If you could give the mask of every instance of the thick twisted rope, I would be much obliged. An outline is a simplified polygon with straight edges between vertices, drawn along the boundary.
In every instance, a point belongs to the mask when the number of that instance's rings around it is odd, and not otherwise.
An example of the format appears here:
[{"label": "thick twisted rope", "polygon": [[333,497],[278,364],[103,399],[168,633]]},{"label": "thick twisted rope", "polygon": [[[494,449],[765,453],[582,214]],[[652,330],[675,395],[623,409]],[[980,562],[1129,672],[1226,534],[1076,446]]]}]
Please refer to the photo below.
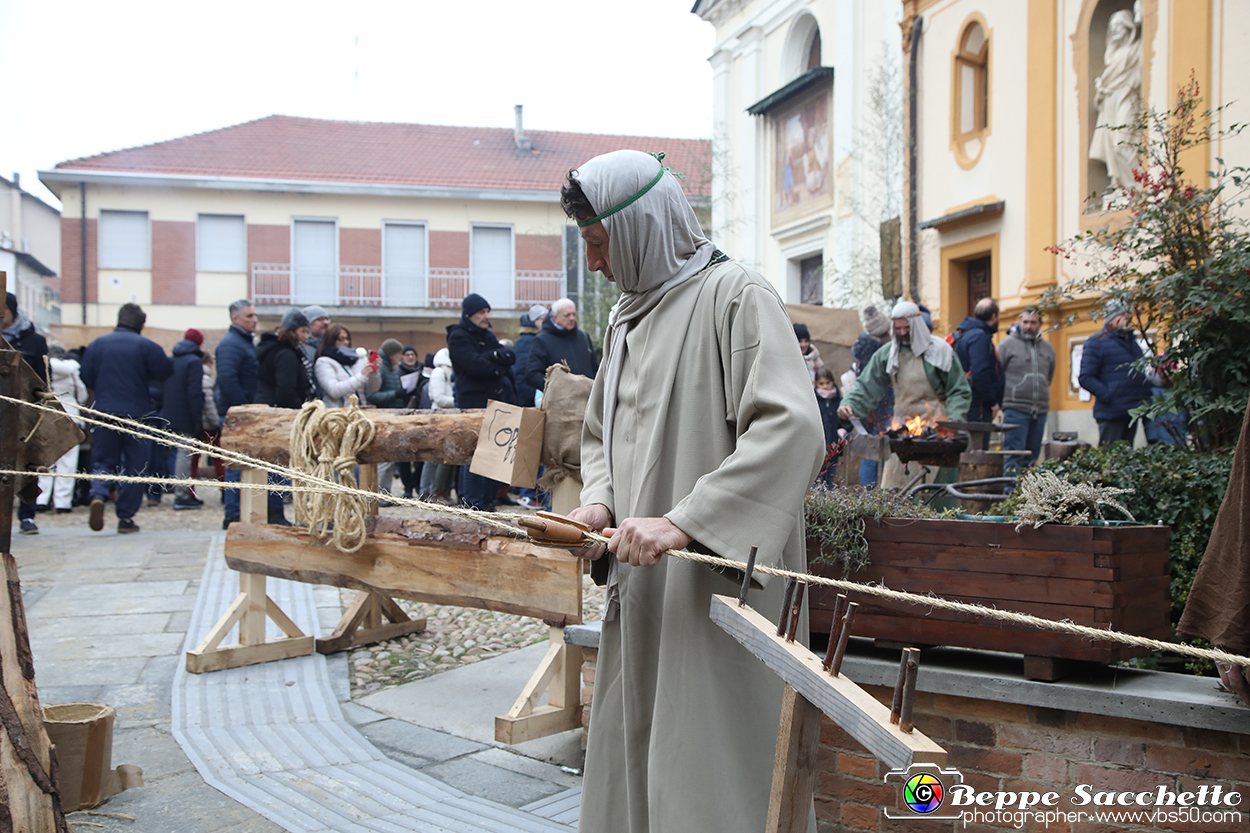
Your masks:
[{"label": "thick twisted rope", "polygon": [[[1096,640],[1120,643],[1155,651],[1168,651],[1188,656],[1250,668],[1250,657],[1217,650],[1148,638],[1113,630],[1097,628],[928,595],[894,590],[887,587],[756,565],[754,572],[903,602],[1010,622]],[[109,417],[107,422],[80,415],[87,422],[147,438],[162,437],[167,444],[206,452],[224,459],[238,460],[238,465],[260,469],[285,476],[302,485],[288,487],[293,492],[333,492],[377,500],[378,494],[317,477],[294,469],[269,463],[238,452],[232,452],[186,437],[84,408],[89,413]],[[388,500],[396,504],[459,517],[516,533],[512,515],[435,504],[391,495]],[[166,478],[68,474],[0,470],[0,475],[33,475],[154,483],[184,483],[203,485],[203,481],[172,481]],[[722,569],[745,571],[745,562],[681,550],[668,550],[664,554]],[[0,395],[0,399],[59,413],[59,409]],[[605,544],[610,539],[598,533],[587,532],[584,538]],[[283,489],[259,484],[255,488]]]},{"label": "thick twisted rope", "polygon": [[[327,409],[320,399],[305,403],[292,424],[289,442],[291,468],[310,470],[320,479],[327,481],[333,480],[352,488],[359,486],[356,476],[357,454],[372,442],[376,430],[374,425],[359,409],[356,396],[352,395],[349,407]],[[295,522],[323,541],[332,535],[334,545],[342,552],[351,553],[359,551],[366,539],[365,517],[368,504],[360,495],[327,490],[295,492],[293,496]]]}]

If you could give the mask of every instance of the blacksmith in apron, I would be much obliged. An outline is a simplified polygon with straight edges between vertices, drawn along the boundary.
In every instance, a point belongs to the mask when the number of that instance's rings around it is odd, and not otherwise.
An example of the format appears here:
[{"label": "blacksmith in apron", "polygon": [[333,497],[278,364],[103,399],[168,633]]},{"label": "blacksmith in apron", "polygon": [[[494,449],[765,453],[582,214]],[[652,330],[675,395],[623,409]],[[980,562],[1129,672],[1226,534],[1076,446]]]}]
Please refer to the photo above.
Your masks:
[{"label": "blacksmith in apron", "polygon": [[[916,303],[901,300],[892,310],[892,338],[889,350],[878,350],[873,356],[854,387],[843,400],[838,412],[842,419],[864,418],[879,402],[887,386],[893,383],[895,398],[894,416],[897,423],[905,423],[909,418],[922,417],[927,424],[940,419],[965,420],[971,400],[971,390],[959,360],[951,346],[931,334]],[[902,487],[908,478],[897,455],[891,455],[884,469],[881,488]]]}]

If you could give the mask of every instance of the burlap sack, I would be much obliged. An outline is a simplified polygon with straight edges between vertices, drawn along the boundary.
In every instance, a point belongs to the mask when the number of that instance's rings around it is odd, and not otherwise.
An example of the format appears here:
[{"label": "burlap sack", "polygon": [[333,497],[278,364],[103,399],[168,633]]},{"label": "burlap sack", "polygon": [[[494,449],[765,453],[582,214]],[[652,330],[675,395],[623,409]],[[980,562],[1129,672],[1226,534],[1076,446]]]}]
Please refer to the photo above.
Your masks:
[{"label": "burlap sack", "polygon": [[548,491],[567,477],[580,478],[580,443],[585,411],[593,383],[593,379],[571,373],[563,363],[548,368],[541,407],[546,413],[543,447],[540,460],[546,471],[538,482],[538,488]]},{"label": "burlap sack", "polygon": [[130,788],[144,786],[141,767],[124,765],[113,769],[111,763],[113,724],[116,713],[114,707],[92,703],[69,703],[43,706],[44,725],[50,740],[54,744],[59,770],[59,794],[65,812],[96,807],[115,794]]}]

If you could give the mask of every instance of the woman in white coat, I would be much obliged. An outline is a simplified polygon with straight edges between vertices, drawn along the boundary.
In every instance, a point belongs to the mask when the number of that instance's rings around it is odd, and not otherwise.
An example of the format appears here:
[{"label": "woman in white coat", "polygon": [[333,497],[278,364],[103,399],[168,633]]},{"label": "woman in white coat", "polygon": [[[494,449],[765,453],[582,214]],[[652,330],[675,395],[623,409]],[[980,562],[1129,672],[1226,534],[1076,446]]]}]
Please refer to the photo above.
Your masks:
[{"label": "woman in white coat", "polygon": [[[431,408],[448,409],[455,408],[452,364],[448,348],[442,348],[435,354],[434,365],[427,387]],[[445,464],[432,465],[427,464],[423,469],[419,488],[423,496],[435,503],[452,504],[451,491],[458,467]]]},{"label": "woman in white coat", "polygon": [[366,393],[379,391],[382,380],[366,356],[360,356],[352,346],[351,334],[344,326],[335,324],[328,327],[318,348],[314,371],[318,385],[323,394],[322,398],[326,407],[347,407],[352,394],[357,395],[359,405],[366,405]]},{"label": "woman in white coat", "polygon": [[[53,341],[48,350],[49,379],[51,388],[67,413],[79,427],[83,427],[82,421],[78,419],[78,405],[84,405],[88,400],[88,390],[79,375],[80,367],[79,362],[71,358],[62,344]],[[38,501],[39,506],[44,509],[55,507],[57,513],[70,513],[75,482],[72,478],[56,478],[45,476],[39,478],[40,495]],[[51,470],[56,473],[68,474],[77,472],[80,446],[76,445],[55,462]]]}]

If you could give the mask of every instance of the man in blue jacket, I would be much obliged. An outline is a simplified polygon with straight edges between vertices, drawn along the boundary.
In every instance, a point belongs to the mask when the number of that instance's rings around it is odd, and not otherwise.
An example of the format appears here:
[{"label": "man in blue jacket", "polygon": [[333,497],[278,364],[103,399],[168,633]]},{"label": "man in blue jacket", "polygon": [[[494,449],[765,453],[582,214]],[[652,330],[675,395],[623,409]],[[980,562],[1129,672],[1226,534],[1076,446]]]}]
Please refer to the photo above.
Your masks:
[{"label": "man in blue jacket", "polygon": [[[150,389],[158,386],[173,374],[173,363],[160,346],[140,334],[147,317],[137,304],[127,303],[119,309],[116,330],[92,341],[84,354],[80,375],[86,386],[95,392],[95,409],[116,416],[139,421],[153,413],[153,403]],[[145,473],[151,454],[151,441],[96,425],[92,430],[92,474],[139,476]],[[119,534],[131,533],[140,531],[132,518],[140,507],[146,487],[143,483],[118,483],[116,510]],[[98,532],[103,528],[105,503],[109,493],[109,479],[105,478],[91,481],[89,527]]]},{"label": "man in blue jacket", "polygon": [[1130,366],[1144,355],[1130,324],[1131,311],[1125,302],[1112,299],[1104,307],[1106,322],[1101,331],[1084,343],[1078,383],[1095,397],[1093,415],[1099,427],[1099,446],[1106,446],[1122,440],[1133,441],[1135,432],[1130,412],[1149,399],[1153,393],[1147,377]]},{"label": "man in blue jacket", "polygon": [[[214,392],[218,413],[224,421],[229,407],[253,403],[256,397],[258,364],[253,337],[259,320],[251,300],[239,299],[228,306],[232,325],[216,347],[217,379]],[[228,528],[229,524],[240,520],[240,498],[238,489],[226,489],[224,497],[224,512],[223,529]],[[281,493],[270,492],[268,502],[268,514],[270,522],[284,522]],[[241,478],[241,470],[230,466],[225,473],[226,482],[238,483]]]},{"label": "man in blue jacket", "polygon": [[991,422],[1000,408],[1004,389],[1001,367],[992,337],[997,331],[999,319],[999,307],[992,298],[982,298],[975,306],[973,315],[962,320],[957,328],[954,344],[956,354],[965,370],[972,392],[972,399],[967,418],[971,422]]}]

